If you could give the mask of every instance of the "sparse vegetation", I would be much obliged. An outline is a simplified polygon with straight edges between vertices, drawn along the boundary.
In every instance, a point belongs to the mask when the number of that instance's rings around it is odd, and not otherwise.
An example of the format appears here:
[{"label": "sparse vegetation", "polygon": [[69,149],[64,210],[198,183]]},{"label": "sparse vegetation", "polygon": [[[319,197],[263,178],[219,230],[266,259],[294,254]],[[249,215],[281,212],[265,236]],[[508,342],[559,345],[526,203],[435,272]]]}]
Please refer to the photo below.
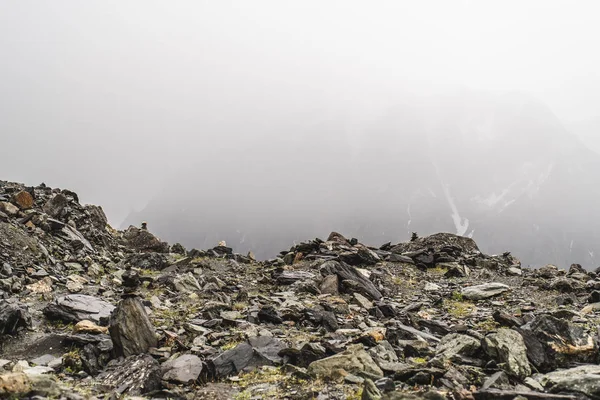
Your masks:
[{"label": "sparse vegetation", "polygon": [[464,301],[452,300],[446,300],[442,303],[444,308],[448,314],[456,318],[461,319],[469,316],[476,310],[476,306],[472,303]]}]

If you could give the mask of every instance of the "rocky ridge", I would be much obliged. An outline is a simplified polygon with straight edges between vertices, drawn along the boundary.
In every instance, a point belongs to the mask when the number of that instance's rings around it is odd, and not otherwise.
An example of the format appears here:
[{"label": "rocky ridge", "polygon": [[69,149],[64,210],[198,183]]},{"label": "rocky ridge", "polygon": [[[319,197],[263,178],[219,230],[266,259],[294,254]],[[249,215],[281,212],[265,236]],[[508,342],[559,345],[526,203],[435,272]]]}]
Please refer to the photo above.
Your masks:
[{"label": "rocky ridge", "polygon": [[473,239],[443,233],[373,248],[338,234],[297,244],[274,259],[258,263],[252,255],[237,254],[223,242],[209,250],[187,250],[178,244],[168,245],[147,230],[131,226],[125,231],[112,230],[100,206],[81,205],[76,193],[41,185],[33,188],[0,180],[0,396],[17,398],[106,399],[120,398],[193,399],[600,399],[600,369],[598,352],[600,299],[600,278],[575,264],[566,269],[550,265],[534,270],[523,268],[512,254],[482,255]]}]

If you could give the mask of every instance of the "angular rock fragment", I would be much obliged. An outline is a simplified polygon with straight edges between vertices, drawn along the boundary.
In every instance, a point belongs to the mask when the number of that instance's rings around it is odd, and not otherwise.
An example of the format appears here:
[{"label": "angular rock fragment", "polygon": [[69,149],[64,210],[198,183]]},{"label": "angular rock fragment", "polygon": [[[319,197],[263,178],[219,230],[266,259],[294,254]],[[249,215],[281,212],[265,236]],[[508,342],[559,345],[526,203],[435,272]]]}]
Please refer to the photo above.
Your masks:
[{"label": "angular rock fragment", "polygon": [[280,341],[274,338],[265,336],[261,336],[251,339],[247,342],[239,344],[233,349],[225,352],[211,361],[211,369],[215,377],[221,378],[236,374],[242,371],[265,365],[277,365],[281,363],[282,359],[279,353],[287,347]]},{"label": "angular rock fragment", "polygon": [[75,323],[84,320],[90,320],[96,323],[106,323],[111,313],[115,308],[112,304],[92,296],[76,294],[61,296],[56,299],[45,307],[44,313],[49,319]]},{"label": "angular rock fragment", "polygon": [[568,393],[587,396],[591,399],[596,399],[600,398],[600,366],[596,365],[585,365],[578,367],[551,372],[547,374],[536,377],[537,380],[543,385],[545,389],[552,393]]},{"label": "angular rock fragment", "polygon": [[199,378],[205,366],[203,362],[197,355],[185,354],[167,362],[162,365],[161,368],[163,372],[162,378],[163,380],[186,384],[196,382]]},{"label": "angular rock fragment", "polygon": [[504,284],[500,283],[488,283],[479,285],[463,288],[462,292],[462,296],[467,299],[472,300],[481,300],[490,298],[501,294],[510,290],[510,287]]},{"label": "angular rock fragment", "polygon": [[461,334],[450,334],[443,337],[436,349],[436,354],[435,358],[440,361],[451,360],[456,356],[473,356],[480,350],[481,346],[480,341],[470,336]]},{"label": "angular rock fragment", "polygon": [[13,195],[12,200],[12,202],[16,205],[22,210],[27,210],[33,207],[34,203],[34,201],[33,196],[27,191],[23,190]]},{"label": "angular rock fragment", "polygon": [[508,373],[513,376],[522,379],[531,375],[531,370],[527,356],[527,349],[522,337],[518,332],[508,329],[500,329],[496,332],[486,336],[483,342],[484,349],[491,358],[496,360],[501,367]]},{"label": "angular rock fragment", "polygon": [[346,281],[354,282],[358,291],[362,294],[373,300],[381,300],[382,295],[372,282],[368,279],[355,268],[335,261],[328,261],[323,263],[320,268],[323,275],[329,275],[336,274],[341,281]]},{"label": "angular rock fragment", "polygon": [[529,358],[535,367],[542,372],[547,372],[557,367],[566,367],[575,362],[580,363],[596,363],[598,359],[598,351],[596,343],[591,335],[587,334],[583,328],[568,321],[556,318],[550,315],[540,315],[519,330],[525,341]]},{"label": "angular rock fragment", "polygon": [[149,355],[145,354],[141,354],[111,361],[102,373],[98,376],[97,380],[105,391],[112,391],[119,395],[126,394],[132,396],[137,396],[157,390],[161,388],[161,368],[157,361]]},{"label": "angular rock fragment", "polygon": [[53,197],[49,200],[46,203],[43,207],[43,211],[47,214],[53,218],[61,217],[60,216],[62,212],[68,204],[69,201],[65,195],[60,192]]},{"label": "angular rock fragment", "polygon": [[110,322],[109,331],[113,342],[115,355],[119,357],[127,357],[133,355],[145,353],[152,347],[157,347],[157,338],[153,327],[139,298],[135,296],[128,296],[121,301],[111,315]]},{"label": "angular rock fragment", "polygon": [[26,306],[22,305],[15,301],[0,300],[0,335],[5,334],[15,334],[19,329],[26,328],[24,329],[31,328],[32,324],[32,320]]},{"label": "angular rock fragment", "polygon": [[333,378],[339,369],[351,374],[373,378],[378,378],[383,377],[383,372],[367,352],[362,345],[350,345],[344,352],[330,357],[315,361],[308,366],[308,373],[312,376],[327,379]]}]

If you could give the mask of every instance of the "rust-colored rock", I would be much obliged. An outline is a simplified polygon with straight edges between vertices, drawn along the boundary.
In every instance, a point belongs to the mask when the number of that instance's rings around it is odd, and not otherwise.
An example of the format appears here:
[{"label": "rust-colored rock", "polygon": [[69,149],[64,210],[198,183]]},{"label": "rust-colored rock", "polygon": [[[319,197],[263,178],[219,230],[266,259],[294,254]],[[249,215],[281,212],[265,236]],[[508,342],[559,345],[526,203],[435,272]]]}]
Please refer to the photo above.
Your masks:
[{"label": "rust-colored rock", "polygon": [[16,205],[22,210],[26,210],[32,208],[34,204],[34,200],[32,196],[29,192],[25,191],[20,191],[13,196],[12,202]]}]

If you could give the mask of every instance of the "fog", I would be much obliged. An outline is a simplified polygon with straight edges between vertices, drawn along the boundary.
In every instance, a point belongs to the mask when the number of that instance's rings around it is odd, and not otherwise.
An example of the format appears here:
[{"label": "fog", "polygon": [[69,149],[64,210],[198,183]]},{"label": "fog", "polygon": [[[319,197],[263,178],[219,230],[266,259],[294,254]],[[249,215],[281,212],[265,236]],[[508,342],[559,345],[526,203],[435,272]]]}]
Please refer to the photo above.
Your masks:
[{"label": "fog", "polygon": [[[251,250],[278,235],[284,242],[331,228],[369,240],[401,240],[421,222],[421,231],[450,230],[479,237],[493,250],[512,249],[510,226],[504,226],[493,238],[483,232],[500,229],[480,207],[487,204],[494,214],[512,212],[502,223],[537,214],[527,238],[559,237],[573,249],[581,243],[576,261],[594,264],[596,251],[587,243],[597,236],[585,214],[596,198],[600,118],[600,28],[596,22],[600,5],[594,1],[301,1],[47,1],[5,1],[0,12],[0,171],[0,179],[68,188],[77,191],[82,201],[102,205],[113,225],[118,227],[146,217],[161,236],[193,246],[211,246],[218,235],[241,242],[252,241]],[[563,194],[570,190],[590,203],[569,202]],[[550,255],[548,251],[527,255],[531,260]],[[577,216],[555,212],[579,207]],[[539,223],[553,215],[545,234]],[[534,199],[549,194],[542,206]],[[584,178],[574,185],[572,172]],[[429,198],[445,198],[443,207]],[[556,262],[570,262],[563,253]]]}]

